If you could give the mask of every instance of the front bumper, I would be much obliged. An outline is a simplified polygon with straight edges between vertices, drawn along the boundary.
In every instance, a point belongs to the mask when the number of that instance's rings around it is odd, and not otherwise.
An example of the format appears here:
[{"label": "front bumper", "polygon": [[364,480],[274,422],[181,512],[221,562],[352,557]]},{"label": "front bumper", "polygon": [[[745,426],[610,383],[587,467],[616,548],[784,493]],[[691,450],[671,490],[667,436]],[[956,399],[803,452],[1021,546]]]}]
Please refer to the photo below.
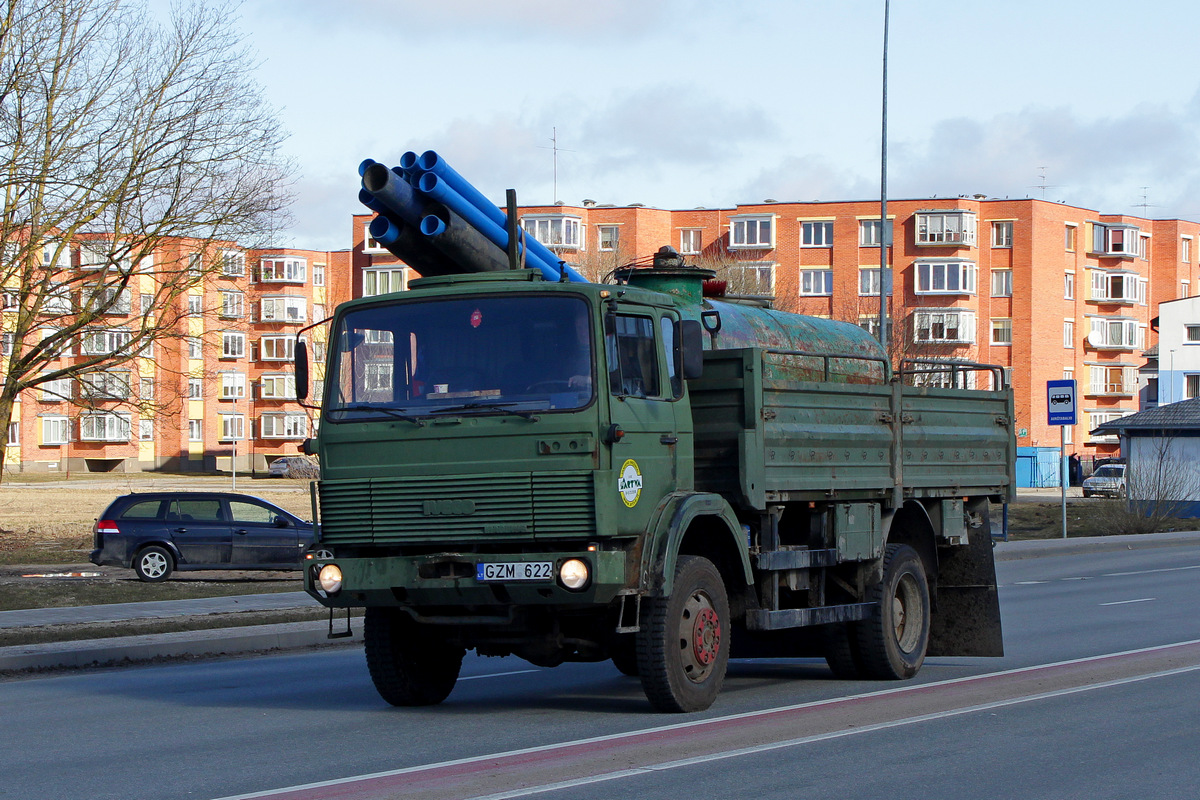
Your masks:
[{"label": "front bumper", "polygon": [[[606,606],[627,586],[627,553],[623,551],[560,551],[555,552],[508,554],[443,553],[431,555],[320,559],[307,560],[304,572],[305,591],[327,607],[402,606],[413,608],[436,607],[440,609],[527,606]],[[482,563],[552,561],[556,566],[573,557],[589,564],[590,581],[582,590],[569,590],[556,581],[480,581],[475,578],[475,564]],[[342,589],[330,595],[319,589],[316,579],[322,566],[334,563],[342,570]]]}]

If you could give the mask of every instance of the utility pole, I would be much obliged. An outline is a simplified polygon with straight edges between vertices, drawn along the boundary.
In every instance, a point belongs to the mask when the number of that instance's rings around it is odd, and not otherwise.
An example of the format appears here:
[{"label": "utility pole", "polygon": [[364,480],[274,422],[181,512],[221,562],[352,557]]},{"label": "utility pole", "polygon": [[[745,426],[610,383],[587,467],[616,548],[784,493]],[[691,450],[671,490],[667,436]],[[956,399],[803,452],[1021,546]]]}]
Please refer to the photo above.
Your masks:
[{"label": "utility pole", "polygon": [[882,83],[881,177],[880,254],[879,287],[879,314],[878,335],[880,343],[889,353],[887,329],[888,325],[887,308],[888,267],[887,252],[889,241],[887,232],[887,77],[889,20],[890,12],[890,0],[885,0]]}]

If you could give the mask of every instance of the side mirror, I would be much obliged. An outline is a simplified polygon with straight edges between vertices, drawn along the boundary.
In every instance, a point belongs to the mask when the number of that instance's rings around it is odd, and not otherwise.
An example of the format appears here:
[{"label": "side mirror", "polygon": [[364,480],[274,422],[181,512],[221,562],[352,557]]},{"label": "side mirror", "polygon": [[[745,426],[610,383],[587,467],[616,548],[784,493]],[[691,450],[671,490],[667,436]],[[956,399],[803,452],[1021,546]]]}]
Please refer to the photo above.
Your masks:
[{"label": "side mirror", "polygon": [[308,397],[309,381],[309,364],[306,341],[298,338],[294,350],[294,366],[296,395],[298,400],[304,400]]},{"label": "side mirror", "polygon": [[680,350],[679,358],[680,370],[684,379],[696,379],[701,377],[703,373],[703,331],[700,322],[695,320],[681,320],[679,324],[679,334],[676,345]]},{"label": "side mirror", "polygon": [[290,527],[290,523],[288,519],[281,515],[276,515],[274,519],[274,523],[275,527],[280,528],[285,528]]}]

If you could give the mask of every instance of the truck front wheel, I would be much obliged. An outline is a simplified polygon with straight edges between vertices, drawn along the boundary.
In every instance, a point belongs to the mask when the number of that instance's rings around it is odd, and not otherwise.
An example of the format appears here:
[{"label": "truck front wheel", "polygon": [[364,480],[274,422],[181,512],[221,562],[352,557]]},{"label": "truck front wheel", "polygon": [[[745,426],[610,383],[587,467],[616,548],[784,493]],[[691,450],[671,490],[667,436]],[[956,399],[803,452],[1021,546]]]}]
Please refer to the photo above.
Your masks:
[{"label": "truck front wheel", "polygon": [[888,680],[912,678],[923,664],[929,638],[931,606],[925,571],[919,555],[909,545],[891,544],[885,549],[882,581],[868,590],[868,599],[878,602],[878,614],[857,624],[859,652],[865,677]]},{"label": "truck front wheel", "polygon": [[432,634],[398,609],[382,607],[367,607],[364,620],[364,641],[368,670],[378,692],[388,703],[398,706],[417,706],[438,704],[448,696],[456,684],[465,651]]},{"label": "truck front wheel", "polygon": [[646,696],[656,710],[668,712],[687,712],[704,710],[712,704],[719,692],[725,675],[729,654],[729,602],[720,574],[710,561],[702,557],[680,556],[676,567],[672,593],[666,598],[648,598],[643,602],[641,628],[637,636],[638,670]]}]

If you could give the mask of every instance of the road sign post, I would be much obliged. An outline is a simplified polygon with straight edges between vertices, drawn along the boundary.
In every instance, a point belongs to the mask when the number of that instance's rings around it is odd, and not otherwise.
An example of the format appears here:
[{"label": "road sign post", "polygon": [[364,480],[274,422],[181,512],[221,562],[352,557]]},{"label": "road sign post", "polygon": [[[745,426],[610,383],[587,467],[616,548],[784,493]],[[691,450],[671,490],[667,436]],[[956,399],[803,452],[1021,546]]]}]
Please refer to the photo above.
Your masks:
[{"label": "road sign post", "polygon": [[1060,427],[1060,476],[1063,538],[1067,538],[1066,515],[1066,490],[1069,479],[1068,461],[1065,451],[1065,426],[1073,426],[1077,424],[1076,383],[1075,379],[1047,380],[1047,395],[1048,425]]}]

